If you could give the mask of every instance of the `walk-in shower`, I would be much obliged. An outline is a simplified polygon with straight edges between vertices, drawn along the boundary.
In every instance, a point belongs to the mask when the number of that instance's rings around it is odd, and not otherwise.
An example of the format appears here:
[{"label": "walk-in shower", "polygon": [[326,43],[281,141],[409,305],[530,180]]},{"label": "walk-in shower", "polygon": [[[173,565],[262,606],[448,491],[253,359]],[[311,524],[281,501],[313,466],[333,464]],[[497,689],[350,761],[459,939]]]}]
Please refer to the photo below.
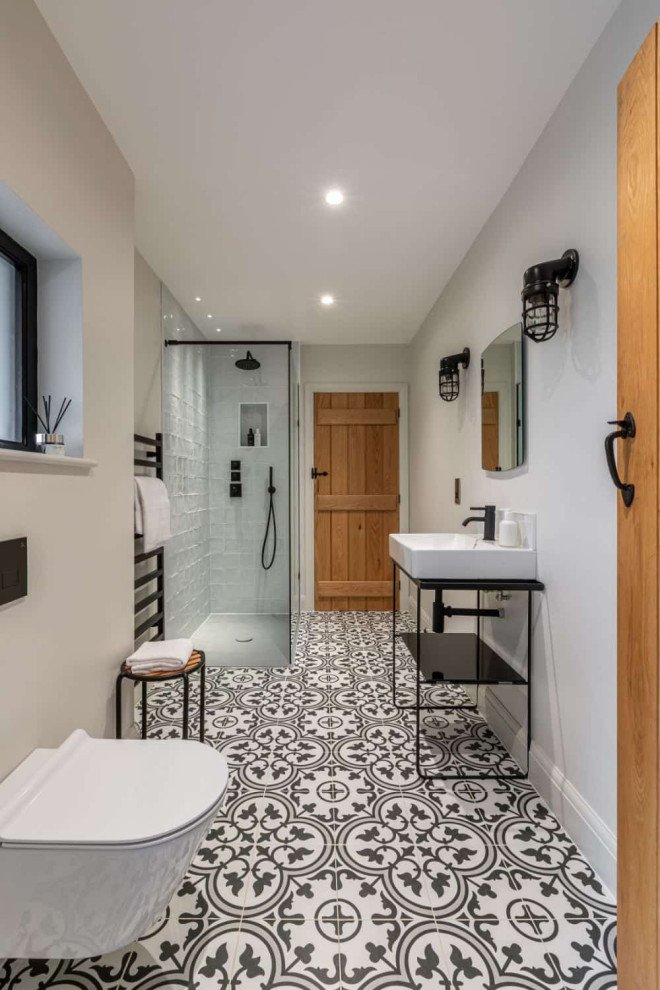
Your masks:
[{"label": "walk-in shower", "polygon": [[297,376],[296,353],[287,342],[251,342],[246,358],[246,345],[202,340],[167,340],[164,359],[163,405],[165,480],[170,494],[173,536],[166,550],[166,636],[190,636],[211,665],[281,665],[289,663],[298,610],[298,507]]}]

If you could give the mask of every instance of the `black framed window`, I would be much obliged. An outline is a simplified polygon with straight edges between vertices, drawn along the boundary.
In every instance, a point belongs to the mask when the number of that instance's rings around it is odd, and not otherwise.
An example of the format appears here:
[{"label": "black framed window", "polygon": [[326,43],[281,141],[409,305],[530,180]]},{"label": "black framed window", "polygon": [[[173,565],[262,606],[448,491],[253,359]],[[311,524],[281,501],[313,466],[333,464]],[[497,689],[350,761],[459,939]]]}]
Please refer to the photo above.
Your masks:
[{"label": "black framed window", "polygon": [[30,407],[37,408],[38,402],[37,371],[37,262],[34,256],[0,229],[0,447],[29,450],[35,448],[36,418]]}]

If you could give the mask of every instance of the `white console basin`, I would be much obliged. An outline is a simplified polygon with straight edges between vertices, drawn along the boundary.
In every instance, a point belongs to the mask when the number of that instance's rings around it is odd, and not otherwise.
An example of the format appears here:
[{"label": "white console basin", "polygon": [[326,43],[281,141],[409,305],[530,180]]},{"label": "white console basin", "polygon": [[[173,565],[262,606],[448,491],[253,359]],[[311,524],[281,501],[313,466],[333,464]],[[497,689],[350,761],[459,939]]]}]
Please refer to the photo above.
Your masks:
[{"label": "white console basin", "polygon": [[389,550],[391,558],[411,577],[419,579],[493,580],[502,579],[515,580],[536,579],[536,551],[528,548],[506,548],[467,534],[439,533],[408,533],[389,535]]}]

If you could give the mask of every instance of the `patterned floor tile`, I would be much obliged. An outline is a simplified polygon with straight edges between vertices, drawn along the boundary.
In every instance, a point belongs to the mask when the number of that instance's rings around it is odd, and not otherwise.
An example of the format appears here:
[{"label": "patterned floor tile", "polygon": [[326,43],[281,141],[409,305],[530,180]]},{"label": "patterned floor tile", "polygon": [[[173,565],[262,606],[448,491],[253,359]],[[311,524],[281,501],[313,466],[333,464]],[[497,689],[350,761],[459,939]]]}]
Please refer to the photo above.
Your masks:
[{"label": "patterned floor tile", "polygon": [[205,921],[197,919],[167,918],[138,941],[125,950],[126,961],[120,984],[122,990],[172,990],[178,988],[201,990],[225,990],[229,985],[235,962],[239,940],[239,927],[235,921]]},{"label": "patterned floor tile", "polygon": [[121,978],[125,963],[125,950],[119,950],[114,953],[92,959],[74,960],[9,960],[0,963],[0,986],[5,990],[48,990],[53,987],[59,990],[119,990]]},{"label": "patterned floor tile", "polygon": [[266,797],[283,794],[293,803],[297,815],[321,823],[333,836],[333,842],[338,831],[345,823],[364,813],[375,802],[382,792],[383,787],[374,776],[369,767],[363,770],[347,767],[331,762],[318,771],[294,771],[281,781],[273,780],[266,790]]},{"label": "patterned floor tile", "polygon": [[304,830],[304,834],[311,837],[298,840],[295,844],[273,840],[256,844],[251,866],[250,879],[244,903],[244,918],[260,919],[274,915],[280,905],[288,912],[305,919],[314,918],[319,902],[335,904],[337,896],[337,883],[334,847],[320,843],[318,834],[314,835],[310,830]]},{"label": "patterned floor tile", "polygon": [[408,921],[412,919],[433,919],[433,912],[427,888],[423,879],[422,867],[413,847],[400,845],[364,844],[357,846],[336,846],[337,895],[340,900],[351,905],[355,914],[363,918],[388,918]]},{"label": "patterned floor tile", "polygon": [[340,963],[342,988],[354,988],[358,990],[412,990],[433,990],[450,985],[439,982],[441,957],[440,939],[433,922],[408,921],[404,919],[370,918],[357,917],[345,925],[341,943]]},{"label": "patterned floor tile", "polygon": [[508,905],[506,914],[480,921],[469,919],[438,922],[443,960],[438,976],[440,986],[460,987],[464,990],[490,990],[494,988],[520,987],[526,990],[545,990],[552,987],[561,990],[614,990],[616,986],[616,941],[614,922],[603,923],[593,919],[583,919],[561,926],[548,916],[542,905],[513,899]]},{"label": "patterned floor tile", "polygon": [[329,904],[320,904],[315,919],[305,919],[284,914],[257,922],[246,920],[241,930],[230,987],[234,990],[295,990],[341,990],[340,979],[339,941],[336,932],[336,910],[334,901]]}]

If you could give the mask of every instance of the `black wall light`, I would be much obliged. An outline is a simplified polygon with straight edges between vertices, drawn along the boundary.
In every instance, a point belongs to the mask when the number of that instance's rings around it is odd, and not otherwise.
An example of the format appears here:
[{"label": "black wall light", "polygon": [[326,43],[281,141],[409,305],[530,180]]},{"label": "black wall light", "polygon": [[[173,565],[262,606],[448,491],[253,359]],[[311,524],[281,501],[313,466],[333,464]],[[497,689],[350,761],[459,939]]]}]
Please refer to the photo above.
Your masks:
[{"label": "black wall light", "polygon": [[554,337],[558,327],[558,290],[560,286],[565,288],[571,285],[575,278],[579,267],[579,256],[577,250],[569,249],[558,259],[534,265],[525,271],[523,279],[522,301],[523,306],[522,318],[524,334],[537,343]]},{"label": "black wall light", "polygon": [[458,369],[461,364],[466,370],[469,366],[470,360],[470,349],[466,347],[461,353],[450,355],[441,359],[439,375],[439,392],[440,396],[443,400],[448,402],[453,401],[459,397],[459,376]]}]

